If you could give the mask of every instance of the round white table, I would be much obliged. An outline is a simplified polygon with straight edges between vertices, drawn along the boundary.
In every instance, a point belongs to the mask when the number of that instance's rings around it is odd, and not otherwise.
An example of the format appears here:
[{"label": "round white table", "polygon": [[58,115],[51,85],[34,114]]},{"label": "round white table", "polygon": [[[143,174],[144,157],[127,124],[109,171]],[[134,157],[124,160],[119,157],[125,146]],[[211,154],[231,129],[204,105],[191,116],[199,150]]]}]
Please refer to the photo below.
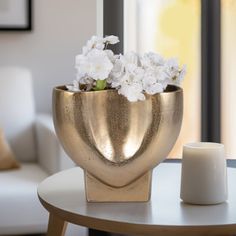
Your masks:
[{"label": "round white table", "polygon": [[181,164],[175,163],[163,163],[154,169],[153,176],[152,194],[150,202],[144,203],[88,203],[85,198],[83,179],[83,173],[79,167],[60,172],[44,180],[38,187],[38,195],[40,200],[43,205],[50,213],[48,230],[48,236],[59,236],[64,234],[66,227],[66,222],[70,222],[76,224],[94,229],[111,232],[138,235],[161,235],[165,236],[172,235],[176,236],[213,235],[231,235],[236,234],[236,169],[228,168],[228,175],[229,197],[227,202],[217,205],[199,206],[201,205],[188,205],[183,203],[180,198],[180,184]]}]

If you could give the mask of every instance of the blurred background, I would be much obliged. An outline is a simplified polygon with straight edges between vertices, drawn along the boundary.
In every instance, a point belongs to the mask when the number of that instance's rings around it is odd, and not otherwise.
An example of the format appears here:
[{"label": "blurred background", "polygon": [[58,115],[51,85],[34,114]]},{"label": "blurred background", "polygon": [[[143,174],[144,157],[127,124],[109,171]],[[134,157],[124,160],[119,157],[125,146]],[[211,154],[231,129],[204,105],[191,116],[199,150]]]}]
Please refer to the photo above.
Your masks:
[{"label": "blurred background", "polygon": [[[38,1],[32,1],[31,11],[32,15],[32,30],[5,30],[0,31],[0,66],[12,66],[28,68],[31,72],[33,76],[34,92],[36,100],[36,108],[37,112],[51,112],[51,93],[54,86],[71,82],[75,76],[74,63],[76,55],[81,52],[81,48],[92,35],[96,34],[96,0],[71,0],[67,1],[59,0],[42,0]],[[0,0],[0,16],[4,9],[4,5],[9,7],[16,2],[26,2],[21,0]]]},{"label": "blurred background", "polygon": [[[51,90],[56,85],[68,83],[75,77],[74,62],[75,55],[81,52],[81,48],[92,35],[107,33],[102,30],[103,18],[103,0],[72,0],[66,1],[59,0],[39,1],[33,1],[32,8],[32,31],[0,31],[0,66],[15,66],[29,68],[33,75],[37,112],[51,112]],[[158,52],[167,57],[175,57],[179,59],[180,64],[187,64],[188,73],[183,84],[185,96],[185,110],[182,131],[177,143],[170,155],[171,158],[180,157],[182,144],[187,142],[201,140],[201,98],[201,31],[202,0],[113,0],[113,1],[123,2],[123,15],[118,17],[123,17],[123,48],[124,52],[132,50],[142,53],[148,51]],[[221,113],[214,116],[221,116],[220,125],[220,140],[226,145],[227,155],[232,158],[236,157],[236,145],[234,145],[234,137],[236,113],[234,103],[234,89],[236,84],[234,63],[236,47],[234,45],[236,34],[234,23],[236,16],[236,2],[232,0],[217,0],[220,4],[221,25],[216,26],[221,28],[221,88]],[[5,5],[8,0],[0,0],[0,17]]]},{"label": "blurred background", "polygon": [[[32,8],[32,29],[28,31],[0,31],[0,66],[9,66],[26,67],[32,72],[34,83],[34,92],[36,100],[36,108],[38,112],[51,112],[51,90],[56,85],[68,83],[75,77],[74,62],[75,55],[81,52],[81,48],[92,35],[105,33],[102,28],[104,13],[102,0],[72,0],[66,1],[58,0],[33,1]],[[155,51],[167,57],[175,57],[179,59],[180,64],[186,64],[188,73],[183,84],[185,96],[185,110],[182,130],[178,141],[170,155],[171,158],[180,157],[182,144],[187,142],[201,140],[201,98],[201,31],[202,0],[113,0],[113,1],[123,2],[123,14],[116,17],[123,17],[123,48],[124,52],[132,50],[142,53],[148,51]],[[234,23],[236,19],[236,2],[232,0],[217,0],[220,4],[221,25],[216,26],[221,28],[221,88],[221,113],[214,116],[221,116],[220,126],[220,140],[226,145],[227,155],[232,158],[236,156],[236,145],[234,145],[234,136],[236,115],[234,103],[234,89],[236,84],[234,63],[236,47],[234,45],[236,34]],[[10,0],[0,0],[0,18],[6,4]],[[113,20],[118,13],[113,16]]]},{"label": "blurred background", "polygon": [[[103,35],[114,34],[120,36],[121,44],[115,49],[118,53],[132,50],[141,53],[149,51],[154,51],[168,57],[176,57],[181,65],[187,64],[187,75],[183,83],[184,95],[184,115],[181,133],[175,146],[169,155],[169,158],[181,158],[182,145],[187,142],[204,141],[220,142],[225,143],[227,158],[236,159],[235,133],[236,129],[236,69],[236,48],[235,44],[236,36],[236,0],[65,0],[0,0],[0,67],[24,67],[32,73],[36,113],[44,113],[51,114],[51,100],[52,88],[58,85],[70,83],[75,77],[75,56],[81,52],[81,48],[92,35]],[[0,101],[5,99],[0,93]]]},{"label": "blurred background", "polygon": [[[181,148],[184,143],[194,141],[199,141],[207,138],[202,135],[202,122],[214,122],[214,119],[219,119],[218,126],[213,128],[219,130],[218,135],[209,137],[207,141],[223,142],[226,147],[227,158],[236,158],[235,132],[236,108],[233,101],[236,99],[235,88],[236,83],[234,62],[236,58],[234,42],[236,35],[234,23],[236,19],[236,1],[232,0],[211,1],[207,0],[202,1],[198,0],[124,0],[124,51],[133,50],[142,53],[146,51],[156,51],[168,57],[174,57],[178,58],[181,64],[187,64],[187,75],[183,83],[184,93],[184,115],[181,133],[177,142],[174,148],[170,154],[171,158],[181,157]],[[215,113],[209,118],[202,116],[202,106],[208,102],[202,95],[201,89],[208,89],[207,93],[210,94],[214,87],[214,78],[205,77],[201,71],[203,60],[206,68],[210,67],[217,72],[220,82],[217,89],[218,93],[211,98],[216,100],[219,107]],[[214,50],[212,54],[220,62],[221,70],[218,67],[212,68],[216,65],[209,60],[206,62],[204,57],[206,56],[204,50]],[[208,27],[208,31],[213,30],[210,28],[217,28],[204,37],[205,33],[203,27]],[[211,45],[206,48],[202,48],[202,42],[207,40]],[[206,79],[212,79],[209,88],[204,88]],[[217,19],[213,18],[212,14],[217,14]],[[208,14],[210,18],[205,18],[204,14]],[[221,41],[215,47],[215,41]],[[214,55],[214,51],[219,51],[218,55]],[[213,45],[213,49],[209,47]]]}]

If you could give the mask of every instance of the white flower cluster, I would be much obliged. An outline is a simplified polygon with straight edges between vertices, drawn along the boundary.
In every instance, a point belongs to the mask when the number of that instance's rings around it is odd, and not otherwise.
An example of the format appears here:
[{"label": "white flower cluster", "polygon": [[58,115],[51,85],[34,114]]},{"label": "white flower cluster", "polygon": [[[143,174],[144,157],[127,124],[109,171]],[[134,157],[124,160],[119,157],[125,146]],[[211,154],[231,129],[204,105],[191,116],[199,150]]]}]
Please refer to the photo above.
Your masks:
[{"label": "white flower cluster", "polygon": [[173,58],[165,60],[161,55],[151,52],[143,54],[145,55],[140,56],[134,52],[130,52],[123,55],[115,55],[112,51],[107,49],[107,44],[115,44],[119,42],[118,37],[112,35],[105,38],[94,36],[90,39],[82,50],[82,54],[76,56],[76,60],[77,78],[74,80],[72,85],[68,85],[67,89],[71,91],[84,91],[99,90],[113,88],[118,90],[118,93],[124,95],[130,101],[145,100],[145,93],[151,95],[162,92],[165,90],[168,84],[172,84],[179,85],[186,73],[186,67],[184,66],[180,70],[177,60]]}]

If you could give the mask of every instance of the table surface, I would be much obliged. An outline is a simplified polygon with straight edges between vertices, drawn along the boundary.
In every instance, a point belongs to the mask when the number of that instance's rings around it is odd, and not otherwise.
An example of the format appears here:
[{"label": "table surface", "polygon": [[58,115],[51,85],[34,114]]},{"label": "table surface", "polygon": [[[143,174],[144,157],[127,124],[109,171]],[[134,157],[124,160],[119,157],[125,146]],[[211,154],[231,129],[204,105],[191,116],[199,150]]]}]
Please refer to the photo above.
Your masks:
[{"label": "table surface", "polygon": [[120,233],[133,233],[147,235],[155,235],[158,230],[162,230],[167,234],[173,232],[178,236],[177,232],[182,233],[191,228],[198,235],[202,235],[199,233],[213,232],[217,232],[221,235],[226,232],[231,233],[236,232],[236,190],[235,186],[236,180],[236,169],[232,168],[228,168],[228,177],[229,197],[227,202],[217,205],[211,205],[205,206],[184,204],[180,198],[181,164],[175,163],[163,163],[156,167],[153,172],[152,193],[150,202],[144,203],[88,203],[85,198],[83,178],[83,173],[79,167],[60,172],[48,178],[42,182],[38,188],[38,194],[41,201],[45,208],[61,217],[66,221],[96,229]]}]

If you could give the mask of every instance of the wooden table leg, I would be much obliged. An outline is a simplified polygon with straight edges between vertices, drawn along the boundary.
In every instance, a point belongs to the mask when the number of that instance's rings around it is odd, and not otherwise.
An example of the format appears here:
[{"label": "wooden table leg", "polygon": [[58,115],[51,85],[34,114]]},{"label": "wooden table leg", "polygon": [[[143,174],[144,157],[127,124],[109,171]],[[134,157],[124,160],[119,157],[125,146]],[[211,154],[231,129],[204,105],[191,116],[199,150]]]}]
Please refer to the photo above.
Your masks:
[{"label": "wooden table leg", "polygon": [[65,234],[67,223],[66,221],[65,223],[65,221],[50,213],[48,227],[47,236],[64,236]]}]

